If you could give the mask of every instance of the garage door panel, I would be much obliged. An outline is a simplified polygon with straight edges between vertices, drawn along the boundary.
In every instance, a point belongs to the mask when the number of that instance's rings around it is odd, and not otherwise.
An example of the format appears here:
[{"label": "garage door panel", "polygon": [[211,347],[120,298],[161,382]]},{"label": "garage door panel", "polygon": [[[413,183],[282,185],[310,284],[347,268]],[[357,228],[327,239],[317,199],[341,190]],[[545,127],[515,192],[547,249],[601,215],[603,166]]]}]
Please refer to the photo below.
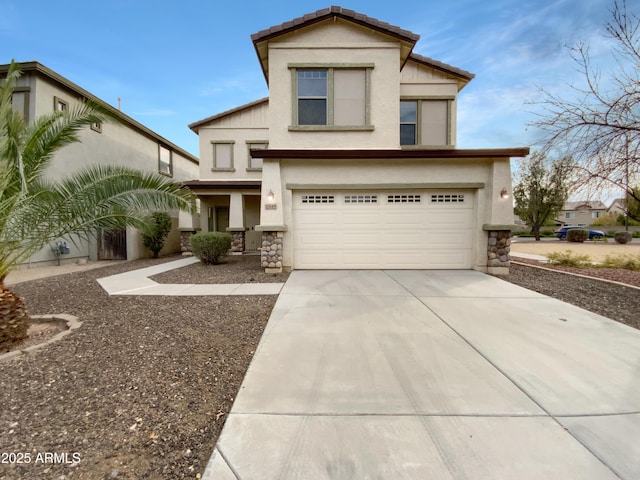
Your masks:
[{"label": "garage door panel", "polygon": [[[456,268],[465,269],[471,267],[472,231],[474,208],[474,192],[464,192],[464,202],[460,193],[454,195],[429,191],[392,194],[371,191],[356,195],[348,192],[333,192],[334,203],[301,202],[302,195],[316,195],[318,199],[323,193],[295,194],[293,216],[294,268],[327,269],[350,268],[364,269],[387,268],[403,269],[420,268]],[[450,203],[431,202],[433,198]]]}]

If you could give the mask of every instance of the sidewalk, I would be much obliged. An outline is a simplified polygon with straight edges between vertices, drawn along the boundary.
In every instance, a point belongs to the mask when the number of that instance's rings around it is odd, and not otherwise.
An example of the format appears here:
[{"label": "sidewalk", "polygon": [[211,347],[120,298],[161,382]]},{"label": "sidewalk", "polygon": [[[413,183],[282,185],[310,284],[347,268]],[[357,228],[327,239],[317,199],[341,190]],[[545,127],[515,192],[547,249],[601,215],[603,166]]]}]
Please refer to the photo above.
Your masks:
[{"label": "sidewalk", "polygon": [[70,273],[79,272],[112,265],[125,262],[124,260],[102,260],[79,264],[79,263],[57,265],[51,266],[38,266],[31,268],[22,268],[14,270],[10,273],[5,280],[5,284],[8,286],[28,281],[51,277]]},{"label": "sidewalk", "polygon": [[170,296],[195,296],[218,295],[278,295],[285,283],[255,283],[233,284],[160,284],[148,278],[154,275],[193,264],[199,261],[196,257],[188,257],[182,259],[107,277],[96,280],[109,295],[147,295]]}]

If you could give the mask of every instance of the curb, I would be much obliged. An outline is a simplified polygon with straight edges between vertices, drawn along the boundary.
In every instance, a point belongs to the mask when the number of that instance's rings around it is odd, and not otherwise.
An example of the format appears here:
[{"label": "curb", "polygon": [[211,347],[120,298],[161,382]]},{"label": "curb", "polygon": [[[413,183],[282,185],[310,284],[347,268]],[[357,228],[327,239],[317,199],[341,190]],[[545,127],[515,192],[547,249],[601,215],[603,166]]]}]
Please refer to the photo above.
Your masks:
[{"label": "curb", "polygon": [[0,361],[30,353],[35,350],[42,348],[52,343],[60,340],[74,330],[79,328],[82,324],[77,317],[66,314],[57,314],[55,315],[32,315],[31,318],[43,321],[63,321],[67,323],[68,328],[65,330],[60,332],[45,342],[21,349],[8,352],[0,355]]}]

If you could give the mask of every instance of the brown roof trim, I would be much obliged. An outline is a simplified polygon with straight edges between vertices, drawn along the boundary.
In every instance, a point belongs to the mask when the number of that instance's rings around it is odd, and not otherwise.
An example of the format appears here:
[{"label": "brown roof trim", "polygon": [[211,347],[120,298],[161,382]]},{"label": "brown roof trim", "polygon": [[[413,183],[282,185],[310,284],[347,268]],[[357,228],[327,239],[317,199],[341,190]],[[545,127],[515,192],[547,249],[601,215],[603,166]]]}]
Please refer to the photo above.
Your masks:
[{"label": "brown roof trim", "polygon": [[470,81],[475,78],[475,74],[428,57],[420,55],[415,53],[410,53],[409,60],[415,61],[424,65],[444,72],[458,77],[461,77],[465,80]]},{"label": "brown roof trim", "polygon": [[322,21],[332,17],[338,17],[360,25],[386,34],[414,44],[419,40],[420,36],[412,32],[376,19],[339,6],[331,6],[331,7],[319,10],[258,32],[251,35],[253,43],[261,42]]},{"label": "brown roof trim", "polygon": [[444,149],[376,150],[361,149],[357,150],[299,150],[289,149],[285,150],[269,149],[251,149],[251,155],[255,154],[260,158],[297,159],[385,159],[397,158],[399,159],[412,158],[447,158],[451,159],[460,158],[495,158],[526,157],[530,151],[530,147],[518,147],[516,148],[490,149]]},{"label": "brown roof trim", "polygon": [[[77,94],[98,104],[109,111],[128,125],[179,153],[193,163],[199,164],[198,158],[150,129],[122,112],[56,72],[36,61],[30,61],[28,62],[17,62],[21,72],[36,72],[48,77],[54,81],[73,91]],[[0,65],[0,74],[5,74],[8,72],[9,64]]]},{"label": "brown roof trim", "polygon": [[193,180],[182,182],[182,185],[192,190],[237,189],[261,189],[262,180],[258,179],[257,180],[247,179],[245,180]]},{"label": "brown roof trim", "polygon": [[268,103],[270,97],[266,97],[228,110],[222,112],[198,121],[192,123],[187,126],[196,133],[199,127],[215,120],[220,119],[238,112],[249,109],[253,107],[264,103]]}]

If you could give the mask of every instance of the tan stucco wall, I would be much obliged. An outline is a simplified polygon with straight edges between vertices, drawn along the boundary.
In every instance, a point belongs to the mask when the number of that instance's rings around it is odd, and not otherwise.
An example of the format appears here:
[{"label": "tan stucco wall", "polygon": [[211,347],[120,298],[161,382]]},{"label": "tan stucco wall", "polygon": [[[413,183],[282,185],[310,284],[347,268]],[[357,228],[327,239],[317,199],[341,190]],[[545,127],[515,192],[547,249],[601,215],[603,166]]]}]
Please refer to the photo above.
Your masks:
[{"label": "tan stucco wall", "polygon": [[[265,163],[261,225],[284,225],[289,228],[284,234],[284,267],[293,267],[293,236],[291,230],[295,228],[293,221],[293,190],[287,188],[287,184],[319,185],[336,183],[355,186],[370,185],[373,191],[380,184],[429,184],[431,189],[437,189],[439,184],[483,183],[484,187],[476,190],[474,196],[476,208],[472,256],[474,268],[484,270],[487,262],[487,233],[481,230],[484,224],[511,224],[513,217],[511,199],[500,199],[500,192],[504,186],[510,191],[510,162],[506,159],[488,159],[436,159],[424,160],[402,159],[324,160],[271,160]],[[265,191],[272,189],[276,195],[277,210],[264,210]]]},{"label": "tan stucco wall", "polygon": [[[400,42],[393,42],[389,38],[338,20],[334,22],[325,22],[297,33],[289,34],[269,44],[270,123],[270,148],[399,148],[399,66]],[[336,63],[357,65],[376,64],[371,71],[371,84],[370,100],[371,124],[375,126],[374,131],[320,132],[292,132],[288,129],[292,120],[292,79],[289,64],[308,64],[331,65]]]},{"label": "tan stucco wall", "polygon": [[[153,138],[123,123],[104,123],[100,133],[87,129],[80,133],[81,142],[67,146],[56,153],[47,172],[47,179],[57,181],[74,173],[85,167],[99,165],[114,165],[127,166],[144,171],[158,172],[158,139]],[[31,121],[37,116],[53,113],[55,96],[66,102],[71,110],[81,101],[79,95],[45,77],[37,76],[27,71],[20,81],[31,86],[30,99]],[[183,181],[197,178],[199,173],[198,165],[179,152],[172,149],[173,181]],[[68,261],[80,258],[95,257],[95,247],[91,247],[91,242],[78,241],[76,246],[69,243],[71,253],[63,257]],[[132,232],[127,236],[129,259],[147,255],[144,250],[139,248],[140,241],[137,232]],[[50,248],[46,247],[31,257],[28,263],[52,262],[56,259]],[[191,216],[181,216],[187,224],[191,225]],[[178,217],[178,212],[167,212],[173,217]]]}]

